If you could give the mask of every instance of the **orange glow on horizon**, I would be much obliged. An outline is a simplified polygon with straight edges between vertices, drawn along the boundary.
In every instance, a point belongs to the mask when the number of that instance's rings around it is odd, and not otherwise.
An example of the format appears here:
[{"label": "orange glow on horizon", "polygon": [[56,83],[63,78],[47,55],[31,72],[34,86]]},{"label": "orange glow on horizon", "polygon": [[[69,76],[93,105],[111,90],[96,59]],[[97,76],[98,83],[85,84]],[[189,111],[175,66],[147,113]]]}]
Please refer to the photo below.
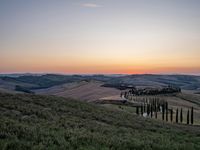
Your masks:
[{"label": "orange glow on horizon", "polygon": [[200,20],[198,19],[200,15],[199,2],[196,1],[192,2],[181,1],[181,3],[177,1],[170,2],[166,1],[158,2],[154,0],[147,2],[126,0],[117,2],[114,0],[105,1],[97,0],[96,3],[100,3],[101,7],[86,7],[83,5],[74,5],[74,0],[69,0],[60,2],[54,1],[33,1],[24,1],[23,4],[16,1],[10,2],[0,2],[0,18],[1,22],[0,27],[0,73],[24,72],[80,74],[149,74],[153,73],[160,74],[166,74],[170,73],[181,74],[200,74]]},{"label": "orange glow on horizon", "polygon": [[122,64],[109,63],[107,64],[103,63],[101,64],[87,63],[86,62],[79,65],[79,63],[74,64],[70,65],[70,64],[66,65],[62,63],[53,63],[53,65],[49,63],[41,63],[37,62],[39,63],[31,64],[27,63],[16,66],[17,65],[10,67],[1,67],[1,69],[0,73],[52,73],[73,74],[169,74],[174,73],[179,74],[177,73],[194,74],[198,74],[200,69],[200,66],[191,67],[187,66],[169,66],[165,65],[145,64],[134,64],[136,65]]}]

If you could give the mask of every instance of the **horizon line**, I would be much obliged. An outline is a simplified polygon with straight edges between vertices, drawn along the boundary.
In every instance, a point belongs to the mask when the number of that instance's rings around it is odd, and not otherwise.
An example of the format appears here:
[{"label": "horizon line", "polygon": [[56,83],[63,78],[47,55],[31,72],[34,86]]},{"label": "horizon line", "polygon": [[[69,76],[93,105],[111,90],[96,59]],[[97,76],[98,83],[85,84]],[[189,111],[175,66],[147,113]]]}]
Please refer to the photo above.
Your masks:
[{"label": "horizon line", "polygon": [[55,75],[185,75],[196,76],[200,76],[200,73],[62,73],[56,72],[58,73],[52,72],[19,72],[5,73],[7,72],[3,73],[0,72],[0,75],[29,75],[27,74],[34,75],[46,75],[50,74]]}]

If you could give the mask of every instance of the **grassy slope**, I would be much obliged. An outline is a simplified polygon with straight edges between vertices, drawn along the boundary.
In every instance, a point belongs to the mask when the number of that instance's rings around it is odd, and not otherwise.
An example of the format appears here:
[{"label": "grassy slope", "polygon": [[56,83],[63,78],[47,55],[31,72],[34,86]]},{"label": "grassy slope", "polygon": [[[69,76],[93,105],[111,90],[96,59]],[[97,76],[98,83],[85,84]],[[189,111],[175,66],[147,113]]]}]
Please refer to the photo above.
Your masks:
[{"label": "grassy slope", "polygon": [[191,94],[181,93],[182,94],[177,94],[177,97],[181,98],[185,100],[193,103],[199,106],[200,106],[200,95]]},{"label": "grassy slope", "polygon": [[47,95],[51,94],[52,95],[64,97],[68,98],[69,97],[76,99],[82,99],[80,100],[90,101],[97,100],[103,97],[106,97],[112,95],[120,95],[120,90],[113,88],[102,87],[101,85],[103,84],[102,82],[92,81],[87,82],[81,81],[83,82],[77,82],[60,85],[45,89],[43,89],[35,90],[34,92],[38,94]]},{"label": "grassy slope", "polygon": [[158,121],[153,121],[149,119],[141,118],[133,114],[86,103],[68,99],[47,96],[25,95],[18,94],[16,95],[6,94],[0,93],[0,149],[49,149],[124,149],[171,149],[200,149],[200,127],[195,126],[177,125],[164,124]]}]

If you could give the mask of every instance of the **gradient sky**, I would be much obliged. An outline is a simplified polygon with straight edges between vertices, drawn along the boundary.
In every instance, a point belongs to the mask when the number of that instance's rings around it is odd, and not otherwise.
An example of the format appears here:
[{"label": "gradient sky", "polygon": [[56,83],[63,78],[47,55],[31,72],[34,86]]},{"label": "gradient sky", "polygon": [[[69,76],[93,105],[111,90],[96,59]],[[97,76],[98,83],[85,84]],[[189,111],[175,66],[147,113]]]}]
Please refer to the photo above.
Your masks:
[{"label": "gradient sky", "polygon": [[168,73],[166,74],[177,73],[200,74],[200,0],[0,0],[0,73],[33,72],[40,73],[44,72],[53,73],[109,73]]}]

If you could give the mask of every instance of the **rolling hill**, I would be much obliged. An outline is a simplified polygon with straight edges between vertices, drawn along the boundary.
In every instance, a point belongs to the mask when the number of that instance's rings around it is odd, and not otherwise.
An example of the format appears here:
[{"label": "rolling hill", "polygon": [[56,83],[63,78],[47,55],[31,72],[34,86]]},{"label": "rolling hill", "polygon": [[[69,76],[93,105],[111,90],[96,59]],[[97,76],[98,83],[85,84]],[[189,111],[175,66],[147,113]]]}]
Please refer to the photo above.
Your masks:
[{"label": "rolling hill", "polygon": [[101,106],[94,104],[68,99],[52,96],[41,96],[29,94],[10,94],[0,93],[0,147],[5,150],[10,149],[22,150],[27,149],[81,149],[85,150],[92,149],[136,149],[140,150],[142,149],[146,150],[157,149],[167,149],[171,150],[176,149],[186,150],[191,149],[200,149],[200,126],[194,126],[164,123],[164,122],[141,117],[137,116],[133,113],[128,112]]},{"label": "rolling hill", "polygon": [[200,89],[200,76],[186,75],[153,75],[149,74],[139,75],[125,75],[121,76],[109,75],[62,75],[50,74],[46,74],[44,75],[24,75],[14,77],[6,75],[4,76],[0,76],[0,86],[4,85],[4,88],[11,89],[13,90],[14,86],[18,85],[28,89],[30,90],[39,89],[49,88],[55,86],[64,84],[69,83],[84,81],[91,81],[91,80],[103,82],[106,86],[112,87],[116,87],[123,84],[125,85],[142,86],[148,86],[161,87],[171,85],[177,86],[183,89],[188,90],[194,90],[199,91]]},{"label": "rolling hill", "polygon": [[120,90],[114,88],[106,87],[101,86],[105,83],[97,81],[93,81],[85,82],[87,81],[82,81],[80,82],[67,83],[65,84],[59,85],[48,88],[43,89],[33,90],[35,94],[50,95],[48,94],[65,97],[67,98],[70,97],[76,99],[87,101],[94,101],[104,97],[116,95],[120,95]]}]

